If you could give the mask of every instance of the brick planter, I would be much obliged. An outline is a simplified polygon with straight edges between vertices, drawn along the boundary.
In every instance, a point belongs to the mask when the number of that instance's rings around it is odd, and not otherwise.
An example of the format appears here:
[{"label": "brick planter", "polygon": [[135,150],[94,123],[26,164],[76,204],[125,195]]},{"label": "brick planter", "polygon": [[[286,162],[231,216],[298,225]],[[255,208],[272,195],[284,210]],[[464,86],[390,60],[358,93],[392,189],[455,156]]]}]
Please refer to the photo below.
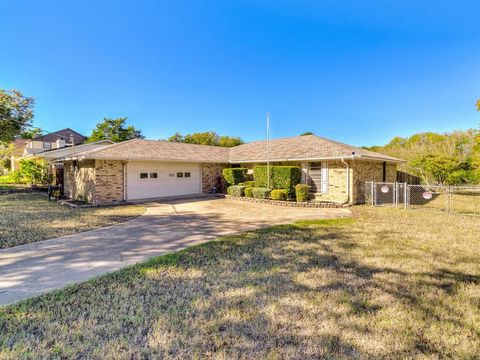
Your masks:
[{"label": "brick planter", "polygon": [[335,203],[315,202],[305,202],[283,201],[267,199],[261,199],[245,197],[239,197],[228,195],[223,195],[227,199],[236,200],[240,201],[257,203],[288,207],[316,208],[343,208],[345,205]]}]

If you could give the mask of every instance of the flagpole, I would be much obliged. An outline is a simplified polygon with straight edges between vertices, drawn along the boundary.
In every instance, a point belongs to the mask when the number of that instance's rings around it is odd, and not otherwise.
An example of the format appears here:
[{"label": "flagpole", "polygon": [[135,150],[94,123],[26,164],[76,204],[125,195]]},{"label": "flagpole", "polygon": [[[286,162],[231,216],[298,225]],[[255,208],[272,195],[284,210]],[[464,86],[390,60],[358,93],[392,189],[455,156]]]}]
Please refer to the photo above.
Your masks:
[{"label": "flagpole", "polygon": [[267,112],[266,117],[266,122],[267,140],[267,188],[270,189],[270,170],[269,151],[269,129],[270,121],[269,112]]}]

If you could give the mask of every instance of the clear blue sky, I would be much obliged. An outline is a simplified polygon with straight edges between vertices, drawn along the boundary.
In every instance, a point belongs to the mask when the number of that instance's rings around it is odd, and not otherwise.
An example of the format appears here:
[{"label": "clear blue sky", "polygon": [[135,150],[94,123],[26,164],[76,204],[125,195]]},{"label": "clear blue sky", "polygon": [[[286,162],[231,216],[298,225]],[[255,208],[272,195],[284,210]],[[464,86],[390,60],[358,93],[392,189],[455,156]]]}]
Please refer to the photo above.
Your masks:
[{"label": "clear blue sky", "polygon": [[16,1],[0,1],[0,22],[2,29],[0,65],[0,88],[16,88],[36,98],[35,125],[49,130],[70,127],[86,134],[104,117],[128,116],[130,122],[151,139],[165,138],[178,131],[184,133],[213,130],[221,134],[240,136],[247,141],[264,138],[265,112],[271,112],[272,137],[293,136],[308,130],[320,135],[356,145],[383,144],[395,135],[406,136],[419,131],[446,131],[479,126],[480,115],[474,111],[474,103],[480,96],[480,1],[474,1],[244,1]]}]

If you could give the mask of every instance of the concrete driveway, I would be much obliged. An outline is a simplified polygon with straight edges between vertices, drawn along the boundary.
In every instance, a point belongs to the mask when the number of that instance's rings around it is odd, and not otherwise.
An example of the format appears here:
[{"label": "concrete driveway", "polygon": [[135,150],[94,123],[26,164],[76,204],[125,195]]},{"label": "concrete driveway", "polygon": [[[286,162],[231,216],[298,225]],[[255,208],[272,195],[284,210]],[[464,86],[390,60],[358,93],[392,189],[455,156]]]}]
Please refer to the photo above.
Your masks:
[{"label": "concrete driveway", "polygon": [[146,203],[147,210],[145,214],[135,219],[120,224],[8,249],[0,250],[0,305],[8,304],[108,272],[160,255],[210,240],[218,236],[263,227],[274,224],[288,223],[301,219],[314,219],[350,216],[349,209],[325,209],[281,207],[216,198],[192,198]]}]

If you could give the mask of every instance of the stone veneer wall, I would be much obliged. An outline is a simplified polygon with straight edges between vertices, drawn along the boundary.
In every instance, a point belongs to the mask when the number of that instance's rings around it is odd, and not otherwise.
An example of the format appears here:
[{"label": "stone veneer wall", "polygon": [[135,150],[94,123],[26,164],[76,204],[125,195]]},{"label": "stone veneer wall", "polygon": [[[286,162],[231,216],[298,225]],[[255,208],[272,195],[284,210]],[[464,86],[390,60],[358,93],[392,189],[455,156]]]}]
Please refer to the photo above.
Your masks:
[{"label": "stone veneer wall", "polygon": [[[365,202],[365,182],[370,181],[374,181],[383,182],[383,162],[377,161],[366,161],[354,160],[352,166],[354,175],[353,176],[353,189],[352,202],[356,204]],[[393,163],[386,163],[386,182],[396,182],[397,165]]]},{"label": "stone veneer wall", "polygon": [[[345,203],[348,201],[347,186],[347,172],[346,165],[338,160],[333,161],[327,161],[329,180],[329,188],[328,193],[324,194],[316,194],[316,200],[325,201],[330,201],[338,203]],[[351,183],[353,170],[350,167],[350,181]]]},{"label": "stone veneer wall", "polygon": [[117,202],[124,200],[124,164],[122,161],[110,160],[95,160],[95,204],[99,204]]},{"label": "stone veneer wall", "polygon": [[91,203],[94,203],[95,199],[95,160],[78,161],[77,170],[74,170],[73,161],[66,161],[64,164],[64,193],[68,198],[86,200]]},{"label": "stone veneer wall", "polygon": [[226,189],[228,185],[224,179],[222,174],[222,170],[231,166],[228,164],[204,163],[201,166],[202,188],[202,193],[206,194],[210,192],[213,186],[217,186],[217,191],[222,193],[226,192]]}]

